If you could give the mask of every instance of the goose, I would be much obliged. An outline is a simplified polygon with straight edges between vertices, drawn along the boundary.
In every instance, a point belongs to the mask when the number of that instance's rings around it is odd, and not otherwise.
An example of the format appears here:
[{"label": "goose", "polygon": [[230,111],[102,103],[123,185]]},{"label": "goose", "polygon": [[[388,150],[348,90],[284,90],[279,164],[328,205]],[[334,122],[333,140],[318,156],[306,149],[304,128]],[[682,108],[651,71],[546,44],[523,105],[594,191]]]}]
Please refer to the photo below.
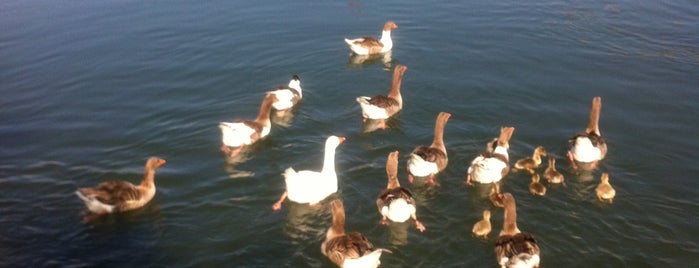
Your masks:
[{"label": "goose", "polygon": [[541,146],[537,146],[534,151],[532,157],[528,157],[526,158],[520,159],[515,163],[514,168],[518,170],[527,170],[530,174],[534,174],[534,169],[538,168],[542,161],[541,157],[547,155],[545,149]]},{"label": "goose", "polygon": [[409,182],[412,183],[414,180],[414,176],[422,177],[429,176],[429,180],[427,183],[431,185],[439,185],[433,180],[436,174],[446,168],[448,161],[447,153],[443,138],[444,128],[451,114],[444,112],[440,112],[436,119],[434,131],[434,136],[432,144],[428,147],[423,145],[416,147],[411,153],[409,157],[407,169]]},{"label": "goose", "polygon": [[335,156],[336,148],[347,139],[345,137],[331,136],[326,139],[324,153],[324,160],[321,172],[306,170],[296,171],[291,167],[287,168],[282,175],[285,177],[286,189],[278,200],[273,206],[273,210],[280,210],[283,203],[287,197],[292,201],[299,203],[307,203],[313,206],[337,191],[337,175],[335,169]]},{"label": "goose", "polygon": [[545,195],[547,189],[544,185],[540,183],[540,176],[537,174],[533,174],[531,178],[531,182],[529,186],[529,191],[532,195],[536,195],[543,196]]},{"label": "goose", "polygon": [[609,174],[607,173],[602,173],[601,178],[600,177],[601,182],[599,184],[596,188],[596,195],[599,201],[604,202],[612,203],[615,196],[615,190],[609,182]]},{"label": "goose", "polygon": [[496,260],[501,267],[539,267],[540,261],[540,250],[537,244],[535,237],[529,233],[521,232],[517,226],[516,205],[514,197],[508,192],[503,195],[504,206],[504,221],[503,228],[495,244]]},{"label": "goose", "polygon": [[565,178],[564,177],[561,173],[556,170],[555,163],[555,158],[552,156],[548,158],[549,164],[547,168],[544,173],[544,178],[550,183],[563,183]]},{"label": "goose", "polygon": [[391,88],[387,96],[383,95],[377,95],[372,97],[362,96],[357,98],[356,100],[359,104],[361,108],[364,120],[369,119],[386,119],[399,112],[402,108],[403,104],[400,90],[402,78],[408,67],[401,65],[397,65],[394,70]]},{"label": "goose", "polygon": [[503,200],[503,196],[500,191],[500,183],[498,182],[494,182],[493,181],[491,190],[489,194],[489,199],[493,205],[493,206],[498,207],[504,207]]},{"label": "goose", "polygon": [[292,78],[288,84],[288,86],[279,86],[274,88],[267,93],[276,95],[277,101],[273,102],[272,107],[279,113],[283,113],[281,115],[295,106],[303,97],[302,93],[302,89],[300,83],[300,79],[298,75],[293,75]]},{"label": "goose", "polygon": [[[250,120],[238,120],[234,122],[222,122],[218,125],[222,133],[222,145],[221,150],[232,158],[238,155],[246,145],[250,145],[265,137],[270,133],[271,125],[270,116],[272,105],[277,99],[275,94],[266,94],[259,111],[258,116],[254,121]],[[235,149],[231,149],[231,147],[235,147]]]},{"label": "goose", "polygon": [[605,141],[602,137],[599,128],[599,120],[601,109],[601,97],[593,97],[588,126],[585,132],[574,135],[569,141],[569,146],[570,148],[567,154],[573,168],[577,170],[578,166],[577,162],[582,163],[584,168],[595,169],[599,161],[605,157],[607,152],[607,146]]},{"label": "goose", "polygon": [[412,218],[415,223],[416,227],[419,231],[424,232],[426,227],[416,218],[416,205],[411,191],[406,188],[400,186],[397,175],[398,169],[398,151],[395,151],[389,154],[386,166],[388,180],[388,184],[385,190],[380,193],[376,201],[377,207],[382,217],[381,224],[388,224],[388,219],[394,222],[404,222],[410,218]]},{"label": "goose", "polygon": [[478,237],[487,237],[487,236],[491,231],[491,225],[490,220],[491,214],[490,210],[484,210],[483,213],[483,219],[479,221],[473,226],[472,231],[473,234]]},{"label": "goose", "polygon": [[485,152],[489,153],[493,153],[498,144],[497,142],[498,140],[497,136],[496,138],[494,138],[486,144],[486,147]]},{"label": "goose", "polygon": [[146,161],[144,174],[140,185],[135,185],[126,181],[114,181],[104,182],[94,187],[79,188],[75,193],[79,198],[83,200],[88,210],[93,213],[100,215],[131,210],[142,207],[148,203],[154,196],[156,192],[154,177],[157,169],[167,162],[163,159],[155,157],[151,157]]},{"label": "goose", "polygon": [[332,226],[328,229],[325,240],[321,246],[321,252],[339,267],[347,268],[362,267],[369,267],[374,268],[379,266],[380,262],[380,257],[383,252],[391,253],[390,250],[380,248],[376,249],[368,240],[365,236],[360,233],[356,232],[345,233],[345,211],[342,201],[338,200],[331,201],[332,213]]},{"label": "goose", "polygon": [[391,30],[399,27],[392,21],[387,21],[384,26],[381,37],[378,41],[375,37],[366,37],[368,36],[353,39],[349,39],[345,38],[345,41],[348,45],[351,51],[356,54],[363,55],[376,54],[388,52],[392,49],[393,43],[391,37]]},{"label": "goose", "polygon": [[509,141],[514,131],[513,127],[502,126],[501,129],[496,148],[491,152],[486,152],[482,153],[474,159],[468,169],[467,174],[466,184],[473,186],[473,181],[481,183],[490,183],[499,181],[509,173],[509,157],[508,153],[509,145]]}]

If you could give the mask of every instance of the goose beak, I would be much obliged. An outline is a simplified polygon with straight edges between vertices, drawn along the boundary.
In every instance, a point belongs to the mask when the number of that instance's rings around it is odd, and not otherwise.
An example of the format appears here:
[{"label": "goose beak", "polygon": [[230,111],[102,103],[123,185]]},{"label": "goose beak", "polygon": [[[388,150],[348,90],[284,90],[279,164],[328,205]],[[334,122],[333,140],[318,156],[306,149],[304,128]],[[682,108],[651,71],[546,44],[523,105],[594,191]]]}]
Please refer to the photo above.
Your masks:
[{"label": "goose beak", "polygon": [[338,137],[339,142],[342,143],[347,139],[344,137]]},{"label": "goose beak", "polygon": [[165,164],[166,162],[167,161],[163,159],[159,159],[158,163],[161,165]]}]

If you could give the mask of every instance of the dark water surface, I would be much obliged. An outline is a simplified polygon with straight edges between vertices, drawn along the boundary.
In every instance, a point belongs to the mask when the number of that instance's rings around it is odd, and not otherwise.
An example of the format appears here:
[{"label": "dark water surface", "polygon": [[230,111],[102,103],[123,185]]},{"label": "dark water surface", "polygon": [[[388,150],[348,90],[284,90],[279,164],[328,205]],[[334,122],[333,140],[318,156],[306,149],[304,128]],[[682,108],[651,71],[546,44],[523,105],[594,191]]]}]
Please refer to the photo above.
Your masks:
[{"label": "dark water surface", "polygon": [[[543,267],[684,267],[699,263],[697,158],[699,147],[699,5],[693,1],[547,1],[533,4],[528,1],[356,1],[262,2],[244,1],[0,1],[0,267],[74,266],[173,267],[332,267],[319,249],[331,219],[328,203],[317,209],[287,202],[281,212],[272,212],[271,206],[285,188],[281,172],[290,165],[298,169],[321,169],[323,140],[330,134],[347,136],[336,155],[340,191],[332,197],[344,200],[347,211],[347,229],[363,232],[375,245],[393,250],[382,257],[382,267],[495,267],[494,241],[502,227],[502,209],[493,209],[486,197],[488,186],[466,187],[464,182],[467,165],[504,124],[516,127],[510,150],[511,161],[527,156],[539,145],[558,158],[558,167],[566,176],[567,186],[551,187],[544,198],[528,194],[529,175],[513,173],[503,180],[503,188],[517,198],[520,229],[533,233],[540,241]],[[418,200],[418,214],[428,231],[420,233],[407,223],[382,226],[373,200],[386,184],[384,161],[391,150],[401,151],[400,180],[406,186],[405,158],[415,146],[431,142],[434,121],[440,110],[453,114],[444,131],[450,166],[437,177],[441,187],[410,185]],[[287,83],[292,73],[301,76],[305,97],[290,123],[274,125],[270,136],[253,147],[247,158],[231,165],[221,154],[218,122],[255,117],[265,90]],[[146,158],[156,155],[169,161],[156,173],[157,195],[145,208],[83,224],[79,213],[85,208],[73,192],[78,188],[116,179],[139,181]],[[602,96],[601,130],[610,149],[598,171],[574,173],[564,159],[569,136],[586,128],[591,98]],[[391,66],[399,62],[409,66],[403,81],[404,111],[390,123],[392,130],[364,133],[356,96],[387,93],[390,84]],[[342,38],[378,34],[383,23],[390,19],[398,23],[390,62],[354,63]],[[593,193],[602,172],[609,172],[618,196],[612,205],[597,203]],[[487,240],[474,238],[469,231],[484,209],[492,209],[493,231]]]}]

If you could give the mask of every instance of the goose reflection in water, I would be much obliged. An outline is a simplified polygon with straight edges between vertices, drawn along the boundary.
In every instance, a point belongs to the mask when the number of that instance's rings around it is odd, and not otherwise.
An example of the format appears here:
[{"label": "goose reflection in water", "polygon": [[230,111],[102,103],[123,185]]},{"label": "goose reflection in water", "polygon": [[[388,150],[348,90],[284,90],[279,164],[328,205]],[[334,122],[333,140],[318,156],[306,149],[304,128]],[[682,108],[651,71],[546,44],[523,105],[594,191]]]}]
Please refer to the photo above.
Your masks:
[{"label": "goose reflection in water", "polygon": [[577,200],[582,201],[594,200],[595,194],[595,189],[597,186],[597,181],[595,181],[594,174],[592,171],[584,171],[580,172],[575,180],[569,180],[566,187],[569,187],[571,192],[572,197]]},{"label": "goose reflection in water", "polygon": [[228,177],[232,179],[241,178],[246,178],[254,176],[254,173],[249,171],[237,170],[236,166],[243,163],[252,158],[252,151],[255,149],[251,146],[249,146],[244,148],[236,155],[232,157],[230,155],[224,154],[224,162],[225,160],[224,170],[228,175]]},{"label": "goose reflection in water", "polygon": [[392,56],[392,50],[382,54],[360,55],[351,52],[346,67],[352,69],[356,69],[370,66],[378,63],[382,63],[384,71],[391,71],[393,64],[397,64],[398,60],[393,61]]},{"label": "goose reflection in water", "polygon": [[[327,223],[325,219],[330,218],[331,210],[328,205],[328,201],[322,201],[321,203],[315,206],[310,206],[307,204],[301,204],[294,202],[287,202],[287,210],[286,221],[284,231],[293,241],[308,241],[316,239],[320,235],[324,235],[327,228]],[[331,197],[327,200],[335,199]]]},{"label": "goose reflection in water", "polygon": [[[112,213],[103,215],[84,223],[91,226],[90,230],[100,230],[94,227],[103,227],[120,225],[124,226],[131,225],[137,225],[146,221],[154,223],[151,227],[156,228],[160,231],[161,225],[157,223],[161,223],[163,218],[159,204],[154,200],[153,200],[141,208],[117,213]],[[95,232],[98,233],[103,236],[103,232]]]},{"label": "goose reflection in water", "polygon": [[362,126],[362,130],[364,134],[382,130],[400,129],[401,123],[400,125],[400,120],[398,120],[399,115],[398,115],[385,119],[363,119]]},{"label": "goose reflection in water", "polygon": [[297,109],[296,107],[295,107],[290,110],[286,111],[276,111],[272,114],[271,118],[271,122],[276,125],[284,127],[290,127]]},{"label": "goose reflection in water", "polygon": [[390,221],[387,226],[389,233],[388,241],[391,245],[398,246],[403,246],[408,244],[408,229],[413,225],[411,221],[400,222],[396,222]]}]

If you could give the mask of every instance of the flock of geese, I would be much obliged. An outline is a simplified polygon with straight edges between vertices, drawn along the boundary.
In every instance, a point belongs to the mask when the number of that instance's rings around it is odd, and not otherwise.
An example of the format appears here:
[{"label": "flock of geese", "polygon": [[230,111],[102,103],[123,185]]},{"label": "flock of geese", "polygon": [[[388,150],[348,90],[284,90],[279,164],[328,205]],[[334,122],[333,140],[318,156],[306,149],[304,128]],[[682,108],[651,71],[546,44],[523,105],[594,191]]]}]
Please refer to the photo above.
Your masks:
[{"label": "flock of geese", "polygon": [[[514,132],[514,127],[502,126],[498,136],[488,143],[485,150],[471,162],[466,175],[466,184],[492,184],[489,198],[494,207],[504,207],[504,225],[495,244],[496,261],[502,267],[540,267],[540,250],[534,235],[519,230],[517,226],[516,200],[512,194],[500,192],[499,181],[511,171],[525,171],[533,176],[528,190],[535,195],[545,195],[546,189],[535,170],[542,162],[547,153],[543,147],[536,147],[531,158],[519,159],[511,169],[508,152],[510,140]],[[222,150],[228,157],[236,157],[246,147],[269,135],[271,127],[270,116],[273,110],[279,115],[290,113],[303,97],[300,78],[295,74],[286,86],[281,86],[268,91],[263,100],[257,118],[253,120],[238,120],[234,122],[220,122],[219,127],[222,134]],[[157,169],[166,163],[164,159],[153,157],[147,160],[142,181],[137,185],[124,181],[103,182],[93,188],[81,188],[76,191],[77,196],[83,200],[88,210],[84,219],[88,221],[106,214],[138,209],[148,203],[155,195],[154,175]],[[283,172],[286,189],[272,206],[273,210],[280,210],[285,200],[316,206],[324,199],[338,190],[337,176],[334,161],[336,148],[345,141],[345,137],[329,136],[325,142],[323,167],[320,171],[304,170],[297,171],[290,167]],[[321,252],[340,267],[378,267],[381,254],[390,250],[374,247],[365,236],[357,232],[345,232],[345,209],[341,200],[334,200],[330,203],[332,208],[332,224],[321,247]],[[389,154],[386,164],[387,186],[377,197],[376,204],[382,223],[412,221],[421,233],[427,228],[416,217],[416,203],[410,190],[400,186],[397,176],[398,170],[398,150]],[[439,185],[433,178],[447,166],[448,158],[443,138],[444,128],[451,115],[441,111],[435,121],[433,142],[429,145],[417,146],[410,154],[407,165],[408,181],[412,184],[415,177],[425,177],[428,185]],[[574,135],[569,141],[568,159],[573,168],[594,169],[606,155],[607,147],[601,135],[598,124],[601,108],[601,97],[595,97],[592,101],[589,123],[585,131]],[[387,95],[361,96],[356,99],[361,108],[364,121],[373,121],[385,125],[385,120],[398,113],[403,107],[400,89],[402,78],[408,67],[398,64],[394,69],[391,87]],[[390,34],[398,26],[390,20],[385,24],[380,38],[364,37],[345,40],[352,52],[358,55],[372,55],[390,52],[393,46]],[[615,190],[609,183],[609,174],[603,173],[596,191],[598,200],[611,203],[615,195]],[[564,176],[555,169],[555,157],[548,157],[548,167],[542,176],[551,184],[564,183]],[[483,219],[474,225],[472,231],[475,236],[486,236],[491,232],[490,210],[484,210]]]}]

